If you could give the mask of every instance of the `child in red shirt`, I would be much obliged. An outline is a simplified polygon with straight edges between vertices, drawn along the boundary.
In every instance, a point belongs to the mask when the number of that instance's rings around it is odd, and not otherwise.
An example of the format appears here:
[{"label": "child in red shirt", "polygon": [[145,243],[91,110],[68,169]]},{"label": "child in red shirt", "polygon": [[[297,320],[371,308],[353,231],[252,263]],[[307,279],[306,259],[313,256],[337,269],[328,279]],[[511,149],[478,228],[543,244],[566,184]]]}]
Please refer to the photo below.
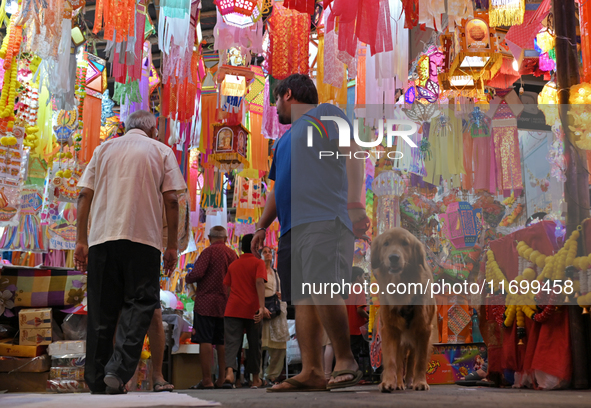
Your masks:
[{"label": "child in red shirt", "polygon": [[224,317],[224,331],[226,354],[226,377],[223,388],[234,388],[234,373],[237,369],[237,362],[236,355],[242,344],[244,330],[246,331],[249,347],[247,354],[247,364],[246,371],[253,374],[253,387],[261,386],[262,382],[259,377],[261,353],[262,319],[265,306],[264,300],[265,282],[267,278],[265,262],[257,258],[251,253],[252,233],[242,237],[241,246],[243,254],[229,266],[223,282],[228,288],[229,294]]}]

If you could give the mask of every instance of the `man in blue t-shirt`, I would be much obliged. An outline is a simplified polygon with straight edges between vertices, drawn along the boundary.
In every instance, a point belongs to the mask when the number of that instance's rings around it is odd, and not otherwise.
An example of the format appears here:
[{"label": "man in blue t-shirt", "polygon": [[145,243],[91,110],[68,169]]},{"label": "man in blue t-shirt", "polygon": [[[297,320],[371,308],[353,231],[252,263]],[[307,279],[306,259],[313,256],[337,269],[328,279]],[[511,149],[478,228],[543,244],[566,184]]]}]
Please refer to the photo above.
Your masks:
[{"label": "man in blue t-shirt", "polygon": [[[295,304],[296,329],[302,356],[302,372],[271,388],[271,392],[307,390],[322,390],[349,387],[358,383],[362,376],[350,349],[348,318],[345,303],[348,293],[331,296],[330,284],[350,283],[355,237],[361,238],[370,226],[361,198],[365,161],[355,158],[354,154],[360,149],[354,142],[340,143],[337,121],[351,125],[344,113],[335,106],[324,104],[318,105],[318,93],[312,80],[306,75],[294,74],[279,83],[274,91],[280,123],[293,125],[277,142],[269,178],[275,181],[274,190],[268,193],[266,204],[252,243],[253,253],[258,254],[264,242],[265,229],[278,217],[281,228],[278,256],[278,272],[281,278],[282,298]],[[330,338],[336,357],[334,371],[327,385],[322,365],[322,339],[324,329]]]}]

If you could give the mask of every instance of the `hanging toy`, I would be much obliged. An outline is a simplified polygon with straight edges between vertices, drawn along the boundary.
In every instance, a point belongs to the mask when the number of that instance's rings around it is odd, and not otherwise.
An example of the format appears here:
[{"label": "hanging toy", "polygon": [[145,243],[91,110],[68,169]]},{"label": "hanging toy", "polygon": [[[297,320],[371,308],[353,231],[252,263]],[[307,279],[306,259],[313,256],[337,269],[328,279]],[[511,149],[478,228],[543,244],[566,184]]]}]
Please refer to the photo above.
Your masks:
[{"label": "hanging toy", "polygon": [[64,111],[66,110],[60,110],[58,114],[57,124],[54,129],[58,143],[62,145],[72,145],[72,135],[77,127],[77,110]]}]

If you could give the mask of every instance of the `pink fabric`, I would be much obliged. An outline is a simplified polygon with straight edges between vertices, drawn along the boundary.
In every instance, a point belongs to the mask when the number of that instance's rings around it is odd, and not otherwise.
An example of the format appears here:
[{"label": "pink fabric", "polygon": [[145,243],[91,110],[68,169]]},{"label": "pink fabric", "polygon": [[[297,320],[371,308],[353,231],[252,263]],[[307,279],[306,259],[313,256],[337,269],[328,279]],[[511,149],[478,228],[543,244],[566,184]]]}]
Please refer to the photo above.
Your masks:
[{"label": "pink fabric", "polygon": [[226,24],[218,10],[217,15],[217,22],[214,28],[214,50],[226,50],[234,47],[239,48],[241,53],[251,52],[257,54],[263,52],[263,22],[261,18],[256,24],[246,28],[239,28]]},{"label": "pink fabric", "polygon": [[[331,85],[338,88],[342,86],[345,73],[344,64],[337,57],[337,43],[338,39],[335,30],[332,29],[324,34],[324,83]],[[327,9],[325,12],[325,21],[327,21],[331,12]]]},{"label": "pink fabric", "polygon": [[545,12],[539,13],[538,10],[526,10],[524,18],[524,23],[516,26],[512,26],[507,33],[506,40],[523,49],[534,49],[534,39],[542,27],[541,21],[547,16],[549,9]]},{"label": "pink fabric", "polygon": [[281,137],[286,131],[290,129],[291,125],[281,125],[279,122],[276,107],[269,104],[269,85],[268,80],[265,84],[264,96],[263,119],[263,125],[262,132],[264,137],[270,139],[277,139]]},{"label": "pink fabric", "polygon": [[492,142],[492,137],[488,136],[489,137],[481,137],[473,138],[473,152],[474,174],[474,182],[473,186],[475,190],[486,190],[496,194],[496,162],[494,159],[494,150]]}]

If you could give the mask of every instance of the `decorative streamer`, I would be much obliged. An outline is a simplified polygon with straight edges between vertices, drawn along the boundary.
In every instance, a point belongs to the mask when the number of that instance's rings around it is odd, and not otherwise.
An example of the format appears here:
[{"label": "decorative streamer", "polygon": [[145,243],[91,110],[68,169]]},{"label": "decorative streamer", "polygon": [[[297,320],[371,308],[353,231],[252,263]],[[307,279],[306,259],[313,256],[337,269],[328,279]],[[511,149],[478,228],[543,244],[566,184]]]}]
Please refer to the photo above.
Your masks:
[{"label": "decorative streamer", "polygon": [[489,7],[489,23],[491,27],[508,26],[517,26],[523,24],[525,12],[525,0],[490,0]]}]

